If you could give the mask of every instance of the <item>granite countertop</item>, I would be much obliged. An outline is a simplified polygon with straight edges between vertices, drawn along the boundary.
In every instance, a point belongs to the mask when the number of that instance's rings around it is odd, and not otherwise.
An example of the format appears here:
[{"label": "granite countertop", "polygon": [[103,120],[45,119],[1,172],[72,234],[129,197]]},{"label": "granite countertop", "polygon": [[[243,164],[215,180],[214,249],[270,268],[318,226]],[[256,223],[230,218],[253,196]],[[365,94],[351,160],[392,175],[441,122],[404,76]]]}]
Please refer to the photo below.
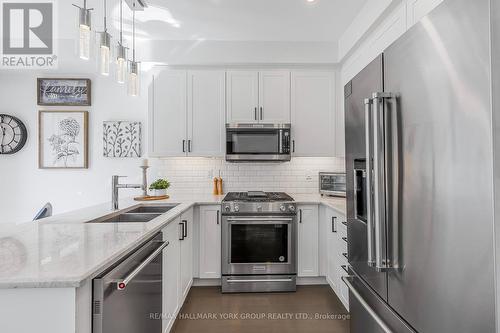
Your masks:
[{"label": "granite countertop", "polygon": [[[147,223],[84,223],[116,212],[112,211],[109,203],[54,216],[43,220],[18,225],[8,224],[0,224],[0,288],[72,288],[79,287],[83,281],[94,277],[111,265],[129,251],[142,243],[164,228],[170,222],[195,205],[219,204],[224,196],[202,195],[190,195],[188,196],[174,196],[167,200],[153,202],[148,204],[179,204],[175,208]],[[318,195],[300,195],[291,195],[300,204],[323,204],[345,214],[345,199],[322,197]],[[141,204],[130,199],[122,199],[120,203],[120,209],[126,210]]]}]

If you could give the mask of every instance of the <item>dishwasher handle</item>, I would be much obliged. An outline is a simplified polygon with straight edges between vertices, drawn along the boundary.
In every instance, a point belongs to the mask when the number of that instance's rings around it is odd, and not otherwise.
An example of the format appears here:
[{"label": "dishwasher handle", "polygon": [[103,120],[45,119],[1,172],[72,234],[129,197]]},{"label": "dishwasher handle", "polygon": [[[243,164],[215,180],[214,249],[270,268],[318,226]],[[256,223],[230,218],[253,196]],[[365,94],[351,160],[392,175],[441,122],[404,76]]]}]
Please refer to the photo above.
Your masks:
[{"label": "dishwasher handle", "polygon": [[160,246],[140,264],[128,275],[123,279],[116,280],[116,284],[117,290],[124,290],[130,281],[132,281],[134,278],[136,276],[151,262],[169,245],[168,241],[164,242],[160,242],[162,246]]}]

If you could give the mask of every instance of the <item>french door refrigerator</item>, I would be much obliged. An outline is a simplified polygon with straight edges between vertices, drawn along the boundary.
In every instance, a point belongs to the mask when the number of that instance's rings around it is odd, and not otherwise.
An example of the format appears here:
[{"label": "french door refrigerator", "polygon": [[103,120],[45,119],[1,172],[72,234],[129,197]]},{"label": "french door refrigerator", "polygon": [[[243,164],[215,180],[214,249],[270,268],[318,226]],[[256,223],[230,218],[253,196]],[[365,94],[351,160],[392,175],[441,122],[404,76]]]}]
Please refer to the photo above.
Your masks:
[{"label": "french door refrigerator", "polygon": [[495,332],[494,230],[493,171],[493,141],[491,95],[490,34],[490,0],[447,0],[388,48],[345,86],[347,203],[350,276],[343,279],[350,289],[351,333],[399,332],[438,333]]}]

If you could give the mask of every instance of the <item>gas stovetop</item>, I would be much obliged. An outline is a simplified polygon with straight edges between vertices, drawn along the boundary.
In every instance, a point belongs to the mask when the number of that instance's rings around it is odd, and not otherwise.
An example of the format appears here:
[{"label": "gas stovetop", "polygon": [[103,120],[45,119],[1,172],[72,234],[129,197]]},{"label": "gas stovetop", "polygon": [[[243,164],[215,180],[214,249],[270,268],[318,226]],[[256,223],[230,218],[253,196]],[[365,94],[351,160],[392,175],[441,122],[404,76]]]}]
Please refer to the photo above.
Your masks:
[{"label": "gas stovetop", "polygon": [[290,201],[294,201],[292,197],[291,197],[285,193],[281,192],[268,192],[252,191],[247,192],[229,192],[222,201],[225,202],[235,201],[254,202],[269,202]]},{"label": "gas stovetop", "polygon": [[293,198],[285,193],[279,192],[265,192],[252,191],[248,192],[229,192],[222,201],[222,215],[249,214],[267,214],[296,215],[296,205]]}]

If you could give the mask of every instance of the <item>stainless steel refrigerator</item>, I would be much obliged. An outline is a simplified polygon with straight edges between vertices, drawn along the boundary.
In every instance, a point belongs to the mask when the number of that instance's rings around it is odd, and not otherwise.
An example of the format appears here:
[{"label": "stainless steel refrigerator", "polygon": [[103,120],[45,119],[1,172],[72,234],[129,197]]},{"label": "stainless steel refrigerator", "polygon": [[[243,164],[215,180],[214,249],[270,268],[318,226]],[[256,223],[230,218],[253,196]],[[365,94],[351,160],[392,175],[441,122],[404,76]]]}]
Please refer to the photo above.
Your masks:
[{"label": "stainless steel refrigerator", "polygon": [[404,332],[433,333],[495,333],[494,218],[494,177],[491,45],[491,9],[489,0],[447,0],[389,47],[345,86],[347,201],[350,275],[345,281],[350,291],[351,333]]}]

